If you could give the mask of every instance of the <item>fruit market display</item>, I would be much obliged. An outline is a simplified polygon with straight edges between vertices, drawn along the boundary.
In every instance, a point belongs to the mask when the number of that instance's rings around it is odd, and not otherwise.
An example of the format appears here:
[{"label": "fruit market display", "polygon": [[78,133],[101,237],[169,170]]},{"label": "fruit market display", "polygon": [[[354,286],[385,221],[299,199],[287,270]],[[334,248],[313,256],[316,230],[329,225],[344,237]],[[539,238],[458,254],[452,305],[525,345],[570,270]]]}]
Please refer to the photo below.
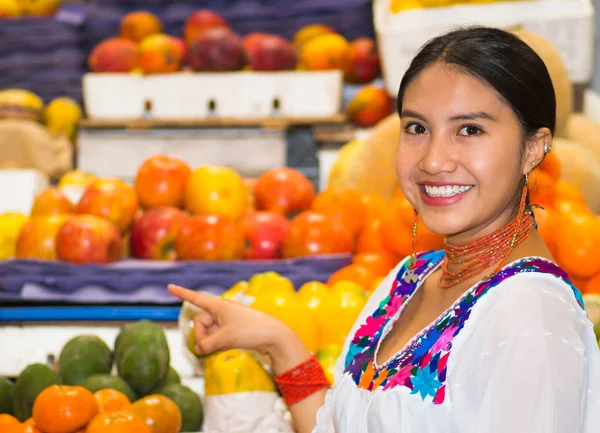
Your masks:
[{"label": "fruit market display", "polygon": [[[118,179],[97,178],[76,172],[67,173],[56,187],[51,187],[36,196],[29,216],[9,214],[0,217],[0,224],[8,228],[2,232],[6,259],[14,248],[14,257],[21,259],[59,260],[75,263],[109,263],[128,256],[153,260],[271,260],[341,253],[379,253],[392,256],[391,263],[407,252],[398,246],[382,246],[378,229],[372,221],[381,219],[388,202],[380,197],[361,194],[349,188],[333,186],[317,194],[311,182],[299,171],[289,168],[281,168],[268,171],[256,179],[244,179],[228,167],[204,166],[193,169],[181,160],[165,155],[155,155],[142,164],[132,186]],[[352,275],[368,283],[375,277],[362,265],[351,268]],[[79,183],[82,191],[77,202],[70,201],[66,195]]]},{"label": "fruit market display", "polygon": [[145,320],[127,324],[118,334],[112,351],[102,339],[92,334],[79,335],[68,341],[61,351],[55,366],[38,363],[28,365],[19,375],[14,382],[7,378],[0,378],[0,430],[4,433],[71,433],[83,431],[91,433],[116,432],[171,433],[200,431],[204,415],[203,405],[198,394],[182,384],[179,375],[169,364],[170,355],[164,331],[158,324]]},{"label": "fruit market display", "polygon": [[78,103],[70,98],[64,97],[59,97],[52,100],[46,105],[40,97],[29,91],[21,89],[5,89],[0,91],[0,119],[26,119],[39,122],[45,125],[50,134],[57,136],[63,134],[68,138],[73,141],[78,123],[82,117],[82,111]]},{"label": "fruit market display", "polygon": [[25,16],[52,16],[57,12],[61,4],[61,0],[0,0],[0,20],[5,19],[16,19]]}]

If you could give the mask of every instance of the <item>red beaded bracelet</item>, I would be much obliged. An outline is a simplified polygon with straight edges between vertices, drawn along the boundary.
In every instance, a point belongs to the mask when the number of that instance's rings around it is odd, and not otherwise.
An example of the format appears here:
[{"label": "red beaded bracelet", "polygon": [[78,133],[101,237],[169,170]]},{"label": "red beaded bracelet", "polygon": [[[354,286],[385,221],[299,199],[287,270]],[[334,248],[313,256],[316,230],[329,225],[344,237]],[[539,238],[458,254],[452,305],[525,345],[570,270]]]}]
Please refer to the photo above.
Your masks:
[{"label": "red beaded bracelet", "polygon": [[304,362],[273,378],[277,384],[287,406],[289,407],[325,387],[331,386],[320,363],[314,354]]}]

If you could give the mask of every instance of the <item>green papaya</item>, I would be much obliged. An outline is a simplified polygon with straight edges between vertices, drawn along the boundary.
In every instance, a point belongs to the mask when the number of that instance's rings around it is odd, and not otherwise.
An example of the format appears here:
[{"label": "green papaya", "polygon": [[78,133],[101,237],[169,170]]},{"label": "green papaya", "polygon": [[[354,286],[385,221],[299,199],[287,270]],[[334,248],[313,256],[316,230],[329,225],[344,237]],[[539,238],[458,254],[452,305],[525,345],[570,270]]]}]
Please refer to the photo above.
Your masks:
[{"label": "green papaya", "polygon": [[49,386],[61,383],[59,375],[48,366],[41,363],[36,363],[28,366],[21,372],[15,384],[13,399],[13,414],[19,421],[23,422],[32,416],[32,409],[35,400],[40,393]]},{"label": "green papaya", "polygon": [[148,320],[143,320],[126,326],[117,338],[117,346],[115,352],[115,356],[118,373],[131,387],[138,395],[143,396],[147,395],[165,381],[169,371],[170,361],[170,353],[166,336],[161,326]]},{"label": "green papaya", "polygon": [[88,377],[98,374],[106,374],[110,373],[112,366],[112,354],[108,346],[102,339],[95,335],[79,335],[68,341],[61,351],[58,362],[59,370],[59,374],[63,383],[67,385],[82,385]]},{"label": "green papaya", "polygon": [[197,393],[187,387],[180,384],[170,384],[159,388],[153,393],[168,397],[177,405],[180,410],[182,418],[181,432],[197,432],[201,429],[204,416],[204,412],[201,400]]},{"label": "green papaya", "polygon": [[122,393],[127,396],[131,403],[132,402],[136,401],[137,397],[131,388],[122,378],[108,374],[99,374],[88,377],[82,386],[93,393],[103,389],[113,389]]},{"label": "green papaya", "polygon": [[14,388],[15,384],[8,378],[4,377],[0,377],[0,414],[12,414],[13,399],[14,393]]}]

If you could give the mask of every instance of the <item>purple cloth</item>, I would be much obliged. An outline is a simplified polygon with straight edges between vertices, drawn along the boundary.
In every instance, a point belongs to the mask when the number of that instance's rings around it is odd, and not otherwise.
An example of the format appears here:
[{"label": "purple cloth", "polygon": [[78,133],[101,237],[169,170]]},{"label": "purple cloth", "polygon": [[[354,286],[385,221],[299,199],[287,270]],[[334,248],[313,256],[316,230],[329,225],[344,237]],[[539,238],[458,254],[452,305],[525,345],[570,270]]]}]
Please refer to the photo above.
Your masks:
[{"label": "purple cloth", "polygon": [[193,261],[167,262],[140,260],[124,260],[114,264],[104,265],[79,265],[62,262],[23,260],[12,260],[0,262],[0,303],[6,305],[11,303],[60,301],[74,303],[143,303],[166,304],[178,302],[166,290],[167,284],[172,283],[193,289],[210,292],[218,295],[239,281],[248,279],[256,273],[274,271],[290,279],[297,289],[306,282],[315,280],[325,282],[333,272],[351,263],[352,259],[351,255],[333,255],[296,259],[268,261],[240,261],[218,262]]}]

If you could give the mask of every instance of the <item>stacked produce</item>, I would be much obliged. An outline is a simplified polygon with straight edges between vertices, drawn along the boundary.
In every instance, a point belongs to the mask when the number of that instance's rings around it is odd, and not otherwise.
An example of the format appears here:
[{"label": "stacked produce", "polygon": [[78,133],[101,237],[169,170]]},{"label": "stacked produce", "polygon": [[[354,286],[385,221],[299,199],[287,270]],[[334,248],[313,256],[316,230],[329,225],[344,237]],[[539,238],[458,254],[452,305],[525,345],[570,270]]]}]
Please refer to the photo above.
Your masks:
[{"label": "stacked produce", "polygon": [[96,334],[80,335],[70,340],[62,349],[56,365],[50,366],[39,363],[29,365],[20,374],[15,383],[6,378],[0,379],[0,414],[0,431],[7,433],[72,433],[78,431],[96,433],[108,431],[158,433],[196,432],[200,430],[203,418],[203,407],[199,396],[189,388],[183,385],[177,372],[169,366],[170,355],[165,334],[159,325],[149,321],[138,321],[125,326],[116,337],[113,352]]},{"label": "stacked produce", "polygon": [[[122,73],[165,74],[180,71],[212,72],[241,71],[287,71],[300,70],[311,71],[342,70],[347,83],[363,84],[371,82],[380,75],[379,57],[374,39],[362,37],[349,41],[330,27],[320,24],[309,25],[299,30],[291,41],[270,33],[254,32],[242,37],[231,28],[222,16],[208,9],[200,9],[193,13],[185,22],[182,39],[164,33],[160,18],[148,11],[130,12],[121,19],[120,35],[100,42],[92,51],[89,58],[90,71],[98,73]],[[367,85],[353,100],[347,110],[348,120],[362,127],[371,126],[391,112],[391,99],[385,90],[375,85]]]},{"label": "stacked produce", "polygon": [[[125,256],[158,260],[272,260],[282,258],[295,258],[323,254],[370,252],[384,255],[390,269],[404,251],[399,248],[395,250],[382,246],[372,221],[384,217],[387,202],[380,197],[360,194],[347,187],[331,187],[317,194],[311,182],[299,171],[289,168],[272,169],[256,179],[244,179],[229,167],[203,166],[193,170],[184,161],[165,155],[157,155],[145,161],[139,169],[133,186],[117,179],[101,179],[75,172],[65,175],[57,187],[50,187],[35,198],[31,213],[23,224],[24,216],[4,215],[0,219],[7,229],[2,232],[6,246],[3,258],[12,256],[23,259],[61,260],[73,263],[111,263]],[[344,271],[367,287],[381,274],[372,272],[358,264]],[[83,192],[76,203],[66,197],[78,181]]]},{"label": "stacked produce", "polygon": [[74,140],[77,126],[82,116],[82,111],[78,103],[71,98],[63,97],[59,97],[52,100],[46,105],[39,96],[29,91],[21,89],[6,89],[0,91],[0,119],[25,119],[39,122],[45,125],[49,133],[56,136],[63,134],[71,140]]},{"label": "stacked produce", "polygon": [[5,19],[13,19],[25,16],[50,16],[55,14],[61,6],[61,0],[0,0],[0,20]]}]

